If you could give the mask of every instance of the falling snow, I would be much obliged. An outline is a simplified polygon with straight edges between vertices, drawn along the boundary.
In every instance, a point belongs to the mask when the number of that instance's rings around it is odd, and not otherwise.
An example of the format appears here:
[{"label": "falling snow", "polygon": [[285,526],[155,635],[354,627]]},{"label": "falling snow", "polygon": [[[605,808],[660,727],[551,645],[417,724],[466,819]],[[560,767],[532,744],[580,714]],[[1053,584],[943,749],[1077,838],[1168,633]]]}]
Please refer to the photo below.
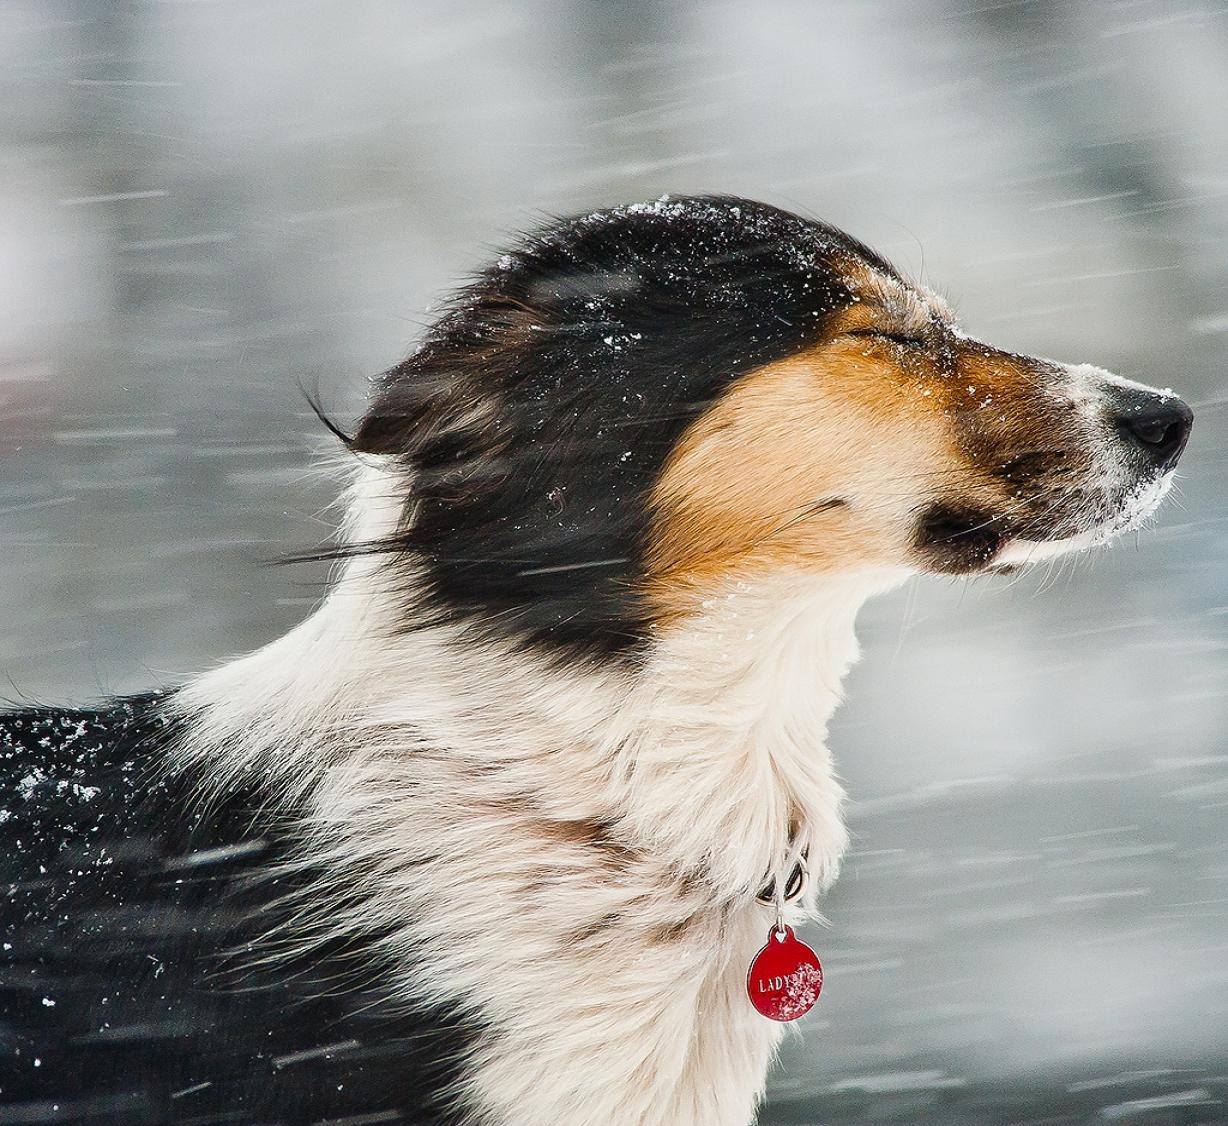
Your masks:
[{"label": "falling snow", "polygon": [[[671,191],[732,190],[837,221],[949,296],[970,336],[1026,352],[1100,363],[1184,394],[1199,411],[1193,444],[1155,528],[1019,579],[921,582],[867,608],[860,623],[864,658],[830,731],[857,842],[814,934],[829,981],[820,1011],[787,1046],[762,1122],[943,1121],[967,1098],[965,1121],[1213,1121],[1227,1117],[1223,1062],[1228,993],[1222,952],[1228,917],[1228,499],[1222,450],[1228,442],[1227,56],[1220,8],[1184,2],[714,4],[671,18],[567,2],[545,21],[490,1],[462,10],[326,2],[283,10],[253,3],[122,5],[66,21],[48,5],[15,5],[0,44],[7,82],[0,243],[0,441],[8,467],[0,482],[0,668],[11,700],[76,700],[149,688],[268,641],[308,612],[326,568],[265,563],[328,540],[333,484],[311,466],[330,446],[299,391],[317,386],[330,413],[351,418],[370,375],[396,363],[457,277],[482,265],[516,266],[490,252],[510,229],[620,201],[667,210]],[[0,800],[0,828],[8,834],[42,795],[55,795],[87,826],[111,799],[89,766],[90,733],[73,720],[22,736],[32,758]],[[86,881],[124,864],[86,840],[41,841]],[[242,852],[166,859],[168,876],[198,879],[263,847],[249,841]],[[608,332],[604,345],[631,360],[635,336]],[[48,1020],[66,1009],[38,991],[27,999]],[[973,406],[1002,411],[1003,397],[972,386]],[[186,1084],[172,1096],[187,1108],[203,1088]],[[50,912],[41,888],[19,892]]]}]

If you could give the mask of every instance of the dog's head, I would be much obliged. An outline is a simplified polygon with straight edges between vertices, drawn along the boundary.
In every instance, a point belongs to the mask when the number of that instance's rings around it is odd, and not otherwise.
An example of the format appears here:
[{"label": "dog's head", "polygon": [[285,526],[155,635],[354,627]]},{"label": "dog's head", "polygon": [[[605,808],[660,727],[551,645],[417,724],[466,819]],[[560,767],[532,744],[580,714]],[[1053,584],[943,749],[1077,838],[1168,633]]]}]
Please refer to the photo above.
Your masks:
[{"label": "dog's head", "polygon": [[734,577],[892,569],[969,573],[1005,568],[1105,540],[1144,521],[1167,491],[1193,417],[1182,400],[1095,369],[1015,354],[966,337],[942,299],[906,279],[866,246],[834,229],[746,199],[670,198],[593,213],[532,234],[466,289],[413,356],[387,374],[354,442],[360,452],[390,456],[409,469],[405,521],[385,547],[406,554],[425,577],[424,601],[440,615],[534,644],[595,653],[634,653],[654,628]]}]

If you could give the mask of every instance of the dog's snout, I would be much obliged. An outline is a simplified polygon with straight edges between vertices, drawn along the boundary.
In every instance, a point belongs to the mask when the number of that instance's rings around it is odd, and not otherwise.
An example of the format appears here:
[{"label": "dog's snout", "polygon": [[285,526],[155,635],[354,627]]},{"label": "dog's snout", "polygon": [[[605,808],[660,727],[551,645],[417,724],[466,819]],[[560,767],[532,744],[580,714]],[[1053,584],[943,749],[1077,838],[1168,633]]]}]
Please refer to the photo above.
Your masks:
[{"label": "dog's snout", "polygon": [[1116,396],[1111,416],[1118,433],[1152,465],[1166,471],[1175,464],[1185,447],[1192,427],[1193,412],[1185,402],[1175,396],[1131,389]]}]

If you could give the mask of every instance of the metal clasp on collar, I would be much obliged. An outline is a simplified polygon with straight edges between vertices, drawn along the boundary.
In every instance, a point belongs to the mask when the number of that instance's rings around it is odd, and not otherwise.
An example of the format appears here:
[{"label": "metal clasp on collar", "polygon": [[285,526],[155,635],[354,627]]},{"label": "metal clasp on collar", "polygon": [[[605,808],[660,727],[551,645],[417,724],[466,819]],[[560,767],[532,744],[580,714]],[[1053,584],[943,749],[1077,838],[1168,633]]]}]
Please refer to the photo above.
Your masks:
[{"label": "metal clasp on collar", "polygon": [[[809,874],[805,856],[801,855],[797,860],[787,879],[782,898],[782,903],[789,903],[803,896],[809,882]],[[774,880],[770,880],[756,895],[757,902],[769,906],[776,905],[776,889]]]}]

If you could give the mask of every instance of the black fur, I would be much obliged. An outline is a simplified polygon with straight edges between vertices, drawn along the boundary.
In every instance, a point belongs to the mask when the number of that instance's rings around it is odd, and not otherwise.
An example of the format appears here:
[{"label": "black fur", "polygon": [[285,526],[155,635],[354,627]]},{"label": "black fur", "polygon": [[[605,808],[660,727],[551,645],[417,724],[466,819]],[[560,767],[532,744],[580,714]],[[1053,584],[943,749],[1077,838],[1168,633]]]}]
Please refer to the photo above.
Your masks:
[{"label": "black fur", "polygon": [[261,962],[264,934],[279,918],[277,904],[321,875],[300,867],[294,876],[272,873],[293,847],[295,812],[257,786],[203,809],[190,799],[200,780],[166,772],[162,754],[178,733],[162,717],[158,698],[123,701],[103,711],[26,711],[0,716],[0,863],[5,896],[0,964],[0,1122],[195,1123],[308,1123],[332,1119],[441,1125],[460,1121],[441,1098],[459,1074],[459,1062],[478,1030],[458,1013],[390,1006],[380,980],[389,970],[367,940],[314,950],[309,958]]},{"label": "black fur", "polygon": [[665,198],[657,202],[607,210],[557,223],[527,237],[463,291],[416,353],[386,375],[353,443],[358,451],[397,455],[414,475],[414,524],[377,549],[403,552],[426,571],[429,605],[414,607],[419,622],[424,612],[553,650],[607,656],[632,654],[648,628],[640,593],[651,486],[683,429],[742,373],[796,351],[821,337],[830,313],[850,303],[846,265],[858,259],[894,276],[892,268],[861,243],[832,228],[757,202],[725,197]]},{"label": "black fur", "polygon": [[986,510],[956,502],[946,503],[939,502],[926,507],[918,520],[914,536],[914,546],[929,571],[953,574],[968,574],[981,570],[992,560],[1007,538],[1008,530],[1002,517]]}]

